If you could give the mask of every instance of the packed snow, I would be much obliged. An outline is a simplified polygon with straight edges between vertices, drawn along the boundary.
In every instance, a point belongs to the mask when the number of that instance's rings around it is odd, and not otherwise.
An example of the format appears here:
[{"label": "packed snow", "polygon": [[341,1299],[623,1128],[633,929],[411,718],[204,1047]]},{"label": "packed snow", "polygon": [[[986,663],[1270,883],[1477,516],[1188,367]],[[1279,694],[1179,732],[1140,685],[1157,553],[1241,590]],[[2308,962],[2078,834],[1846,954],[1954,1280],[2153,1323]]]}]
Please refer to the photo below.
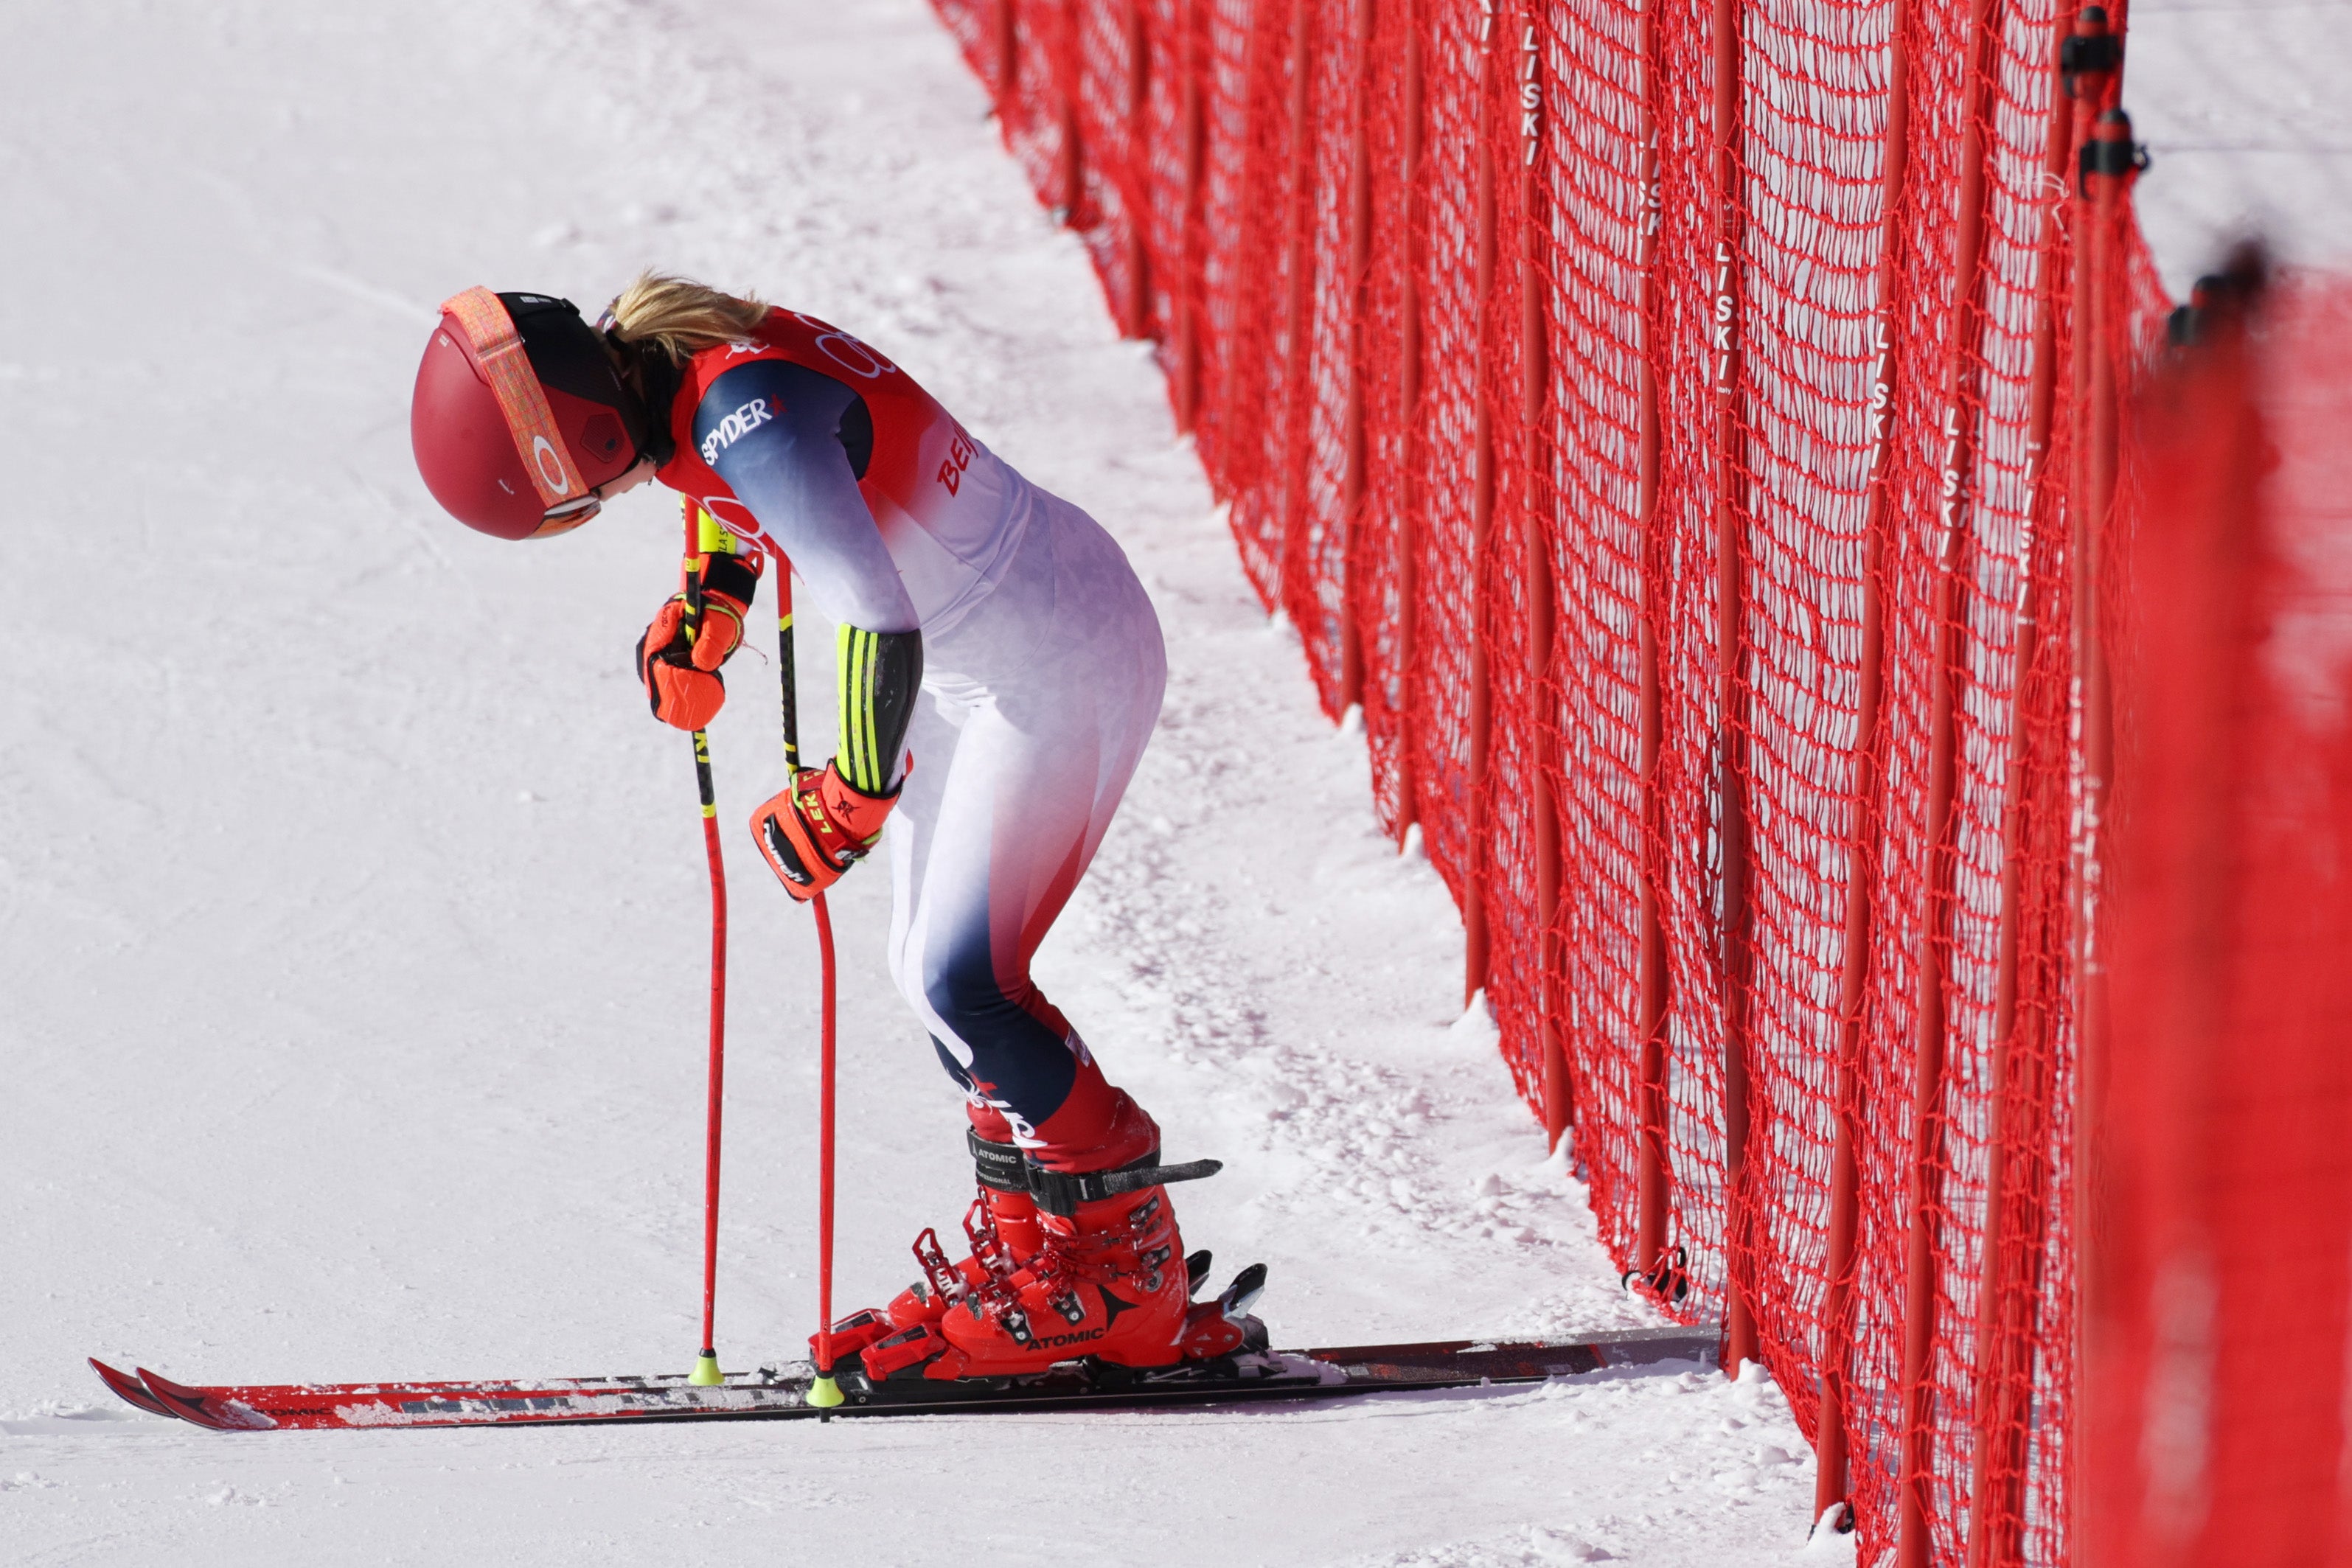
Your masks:
[{"label": "packed snow", "polygon": [[[562,541],[520,549],[468,534],[437,513],[409,464],[406,390],[436,301],[469,283],[558,290],[593,307],[646,262],[766,294],[871,337],[1028,475],[1093,510],[1126,544],[1167,625],[1172,680],[1161,727],[1099,862],[1041,960],[1043,981],[1165,1128],[1171,1158],[1222,1157],[1226,1175],[1175,1192],[1188,1243],[1273,1270],[1262,1310],[1283,1343],[1592,1331],[1654,1321],[1618,1288],[1572,1175],[1516,1100],[1482,1009],[1461,1009],[1459,925],[1437,878],[1374,824],[1360,741],[1317,713],[1295,641],[1249,593],[1145,347],[1117,340],[1078,244],[1035,210],[961,62],[920,1],[391,0],[367,6],[95,1],[13,13],[1,100],[0,413],[13,432],[0,601],[16,653],[0,693],[0,1030],[6,1269],[0,1271],[0,1539],[17,1563],[792,1561],[1447,1565],[1850,1563],[1843,1541],[1808,1542],[1812,1468],[1777,1389],[1697,1366],[1291,1408],[501,1432],[215,1435],[129,1412],[96,1385],[86,1354],[205,1381],[685,1371],[698,1333],[706,901],[688,743],[648,718],[627,654],[675,573],[676,512],[648,493]],[[734,939],[719,1348],[730,1369],[793,1354],[814,1322],[814,942],[734,826],[778,783],[771,664],[740,655],[712,743],[731,856]],[[914,1231],[952,1223],[970,1194],[958,1102],[882,969],[888,878],[866,867],[835,899],[844,961],[842,1307],[903,1285]],[[825,749],[830,670],[821,651],[804,672],[812,749]]]}]

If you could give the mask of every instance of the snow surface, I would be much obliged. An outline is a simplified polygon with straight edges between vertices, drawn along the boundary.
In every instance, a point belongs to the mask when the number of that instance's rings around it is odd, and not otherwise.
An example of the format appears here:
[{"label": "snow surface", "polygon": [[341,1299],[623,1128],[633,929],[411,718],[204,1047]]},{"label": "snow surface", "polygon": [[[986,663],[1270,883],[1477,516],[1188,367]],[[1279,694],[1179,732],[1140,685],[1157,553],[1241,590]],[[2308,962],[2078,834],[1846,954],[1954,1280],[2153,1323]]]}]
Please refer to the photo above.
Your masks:
[{"label": "snow surface", "polygon": [[[1293,1409],[487,1433],[217,1436],[128,1413],[82,1367],[89,1353],[201,1381],[685,1370],[698,1312],[705,881],[685,739],[648,721],[626,655],[674,571],[675,512],[643,496],[562,542],[520,549],[468,535],[437,514],[409,466],[405,392],[436,301],[468,283],[558,289],[593,306],[646,261],[766,293],[869,334],[1031,476],[1093,509],[1123,538],[1165,618],[1173,668],[1166,718],[1096,872],[1041,960],[1045,984],[1166,1127],[1171,1157],[1222,1156],[1227,1174],[1177,1194],[1189,1243],[1274,1270],[1263,1309],[1284,1343],[1587,1331],[1649,1321],[1615,1285],[1577,1186],[1513,1096],[1482,1011],[1459,1012],[1459,925],[1433,874],[1376,831],[1360,740],[1316,713],[1294,639],[1258,612],[1143,348],[1116,340],[1079,246],[1036,213],[952,47],[919,1],[388,0],[371,5],[91,3],[13,8],[0,76],[0,416],[9,432],[0,619],[16,635],[0,700],[0,1557],[17,1563],[755,1562],[1738,1565],[1852,1561],[1846,1542],[1806,1545],[1811,1465],[1775,1389],[1697,1368]],[[808,925],[766,882],[733,825],[776,784],[769,665],[748,654],[712,739],[737,895],[719,1348],[731,1367],[794,1353],[813,1320],[814,947]],[[843,1308],[902,1284],[913,1230],[953,1222],[970,1191],[956,1101],[881,971],[888,882],[869,867],[837,895],[845,985]],[[803,704],[823,752],[828,672],[817,655]]]},{"label": "snow surface", "polygon": [[[1286,1343],[1616,1328],[1647,1321],[1612,1278],[1579,1192],[1513,1095],[1483,1013],[1461,1022],[1458,922],[1434,874],[1377,833],[1360,742],[1317,714],[1294,639],[1256,608],[1144,348],[1117,341],[1076,240],[1049,227],[999,147],[979,89],[919,0],[685,4],[98,4],[16,8],[0,97],[0,193],[12,215],[0,299],[0,418],[12,432],[0,608],[16,655],[0,693],[0,1558],[22,1563],[709,1562],[1752,1564],[1806,1560],[1811,1464],[1776,1390],[1700,1368],[1295,1409],[457,1434],[215,1435],[126,1413],[81,1365],[90,1353],[207,1382],[686,1369],[698,1316],[706,885],[687,741],[647,718],[627,654],[675,572],[675,510],[644,495],[561,542],[520,549],[471,536],[439,516],[410,467],[406,392],[436,301],[468,283],[557,289],[593,306],[649,260],[761,291],[869,334],[1025,471],[1101,516],[1126,543],[1167,621],[1173,673],[1165,721],[1094,875],[1042,959],[1045,983],[1166,1127],[1171,1157],[1221,1156],[1229,1174],[1176,1195],[1189,1243],[1273,1268],[1263,1311]],[[814,945],[735,826],[778,782],[771,664],[744,655],[712,742],[733,869],[734,972],[719,1347],[730,1366],[795,1354],[813,1322]],[[959,1103],[882,972],[888,879],[867,867],[836,898],[845,970],[843,1308],[903,1285],[915,1229],[953,1224],[971,1191]],[[829,659],[816,653],[803,703],[824,752]]]}]

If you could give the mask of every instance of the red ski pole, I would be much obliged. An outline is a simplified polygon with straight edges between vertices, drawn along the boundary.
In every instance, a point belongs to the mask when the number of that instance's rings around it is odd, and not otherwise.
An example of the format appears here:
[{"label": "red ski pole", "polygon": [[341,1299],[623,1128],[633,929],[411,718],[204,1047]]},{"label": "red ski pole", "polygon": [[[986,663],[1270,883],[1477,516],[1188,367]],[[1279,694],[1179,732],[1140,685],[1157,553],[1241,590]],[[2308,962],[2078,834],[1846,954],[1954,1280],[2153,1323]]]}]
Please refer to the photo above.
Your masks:
[{"label": "red ski pole", "polygon": [[812,899],[821,958],[821,1073],[820,1103],[819,1262],[820,1325],[817,1335],[817,1364],[808,1397],[810,1404],[827,1409],[844,1401],[833,1374],[832,1314],[835,1142],[835,969],[833,936],[824,895],[819,893]]},{"label": "red ski pole", "polygon": [[[697,729],[692,737],[711,891],[712,933],[706,1133],[706,1186],[701,1348],[688,1382],[698,1386],[724,1383],[715,1352],[715,1295],[719,1193],[723,1087],[727,906],[723,863],[706,730]],[[685,630],[690,645],[703,611],[701,574],[695,569],[695,559],[715,542],[706,538],[700,508],[689,498],[684,505],[687,556]]]},{"label": "red ski pole", "polygon": [[[821,892],[811,899],[819,944],[821,974],[820,1001],[819,1291],[820,1322],[815,1340],[815,1364],[807,1402],[825,1411],[845,1402],[833,1374],[832,1323],[832,1288],[834,1241],[836,1004],[835,947],[826,901]],[[788,785],[800,769],[791,570],[789,561],[776,560],[782,732]]]}]

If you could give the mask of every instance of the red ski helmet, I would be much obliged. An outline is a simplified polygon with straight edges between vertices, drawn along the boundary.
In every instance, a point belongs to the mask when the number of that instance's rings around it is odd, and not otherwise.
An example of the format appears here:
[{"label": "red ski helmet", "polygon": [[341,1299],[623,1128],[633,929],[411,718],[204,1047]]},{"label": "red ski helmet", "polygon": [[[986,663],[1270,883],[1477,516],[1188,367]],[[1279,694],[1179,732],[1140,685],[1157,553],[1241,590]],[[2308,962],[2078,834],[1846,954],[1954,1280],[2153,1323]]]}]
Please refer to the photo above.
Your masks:
[{"label": "red ski helmet", "polygon": [[642,402],[625,386],[599,335],[568,300],[528,293],[497,293],[476,287],[448,299],[420,364],[412,400],[411,443],[420,475],[438,503],[461,523],[495,537],[516,539],[552,536],[584,523],[601,508],[595,487],[620,477],[636,464],[646,445],[646,416]]}]

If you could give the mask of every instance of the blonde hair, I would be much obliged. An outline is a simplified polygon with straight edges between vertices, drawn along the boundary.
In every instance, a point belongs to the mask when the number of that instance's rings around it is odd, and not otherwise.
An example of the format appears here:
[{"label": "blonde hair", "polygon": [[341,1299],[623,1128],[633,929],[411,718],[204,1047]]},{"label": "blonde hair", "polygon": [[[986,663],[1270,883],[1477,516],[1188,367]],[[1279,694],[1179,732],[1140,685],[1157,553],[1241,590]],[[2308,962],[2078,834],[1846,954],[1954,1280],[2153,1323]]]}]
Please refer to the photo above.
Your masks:
[{"label": "blonde hair", "polygon": [[610,307],[614,335],[624,343],[647,343],[660,347],[672,360],[682,362],[698,350],[745,338],[765,319],[771,307],[754,298],[729,295],[693,280],[648,269],[627,286]]}]

